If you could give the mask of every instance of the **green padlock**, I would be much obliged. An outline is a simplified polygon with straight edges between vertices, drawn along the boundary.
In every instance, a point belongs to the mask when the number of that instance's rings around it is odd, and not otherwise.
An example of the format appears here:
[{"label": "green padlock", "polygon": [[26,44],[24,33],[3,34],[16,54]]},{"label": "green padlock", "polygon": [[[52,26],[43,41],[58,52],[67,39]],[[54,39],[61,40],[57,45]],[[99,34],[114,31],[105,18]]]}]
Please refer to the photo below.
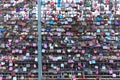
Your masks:
[{"label": "green padlock", "polygon": [[69,78],[73,77],[72,76],[72,74],[69,74]]},{"label": "green padlock", "polygon": [[85,7],[90,7],[91,5],[91,4],[87,2],[85,5]]}]

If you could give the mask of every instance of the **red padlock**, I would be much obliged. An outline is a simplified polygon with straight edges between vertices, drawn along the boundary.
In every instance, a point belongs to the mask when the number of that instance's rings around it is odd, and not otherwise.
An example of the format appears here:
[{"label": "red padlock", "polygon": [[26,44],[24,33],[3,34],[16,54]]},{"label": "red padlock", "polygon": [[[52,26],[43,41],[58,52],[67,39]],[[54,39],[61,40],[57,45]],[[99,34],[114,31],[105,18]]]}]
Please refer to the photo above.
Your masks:
[{"label": "red padlock", "polygon": [[58,17],[56,15],[54,18],[55,21],[58,21]]},{"label": "red padlock", "polygon": [[104,1],[108,4],[110,1],[108,0]]},{"label": "red padlock", "polygon": [[50,6],[53,7],[55,3],[54,2],[50,2]]}]

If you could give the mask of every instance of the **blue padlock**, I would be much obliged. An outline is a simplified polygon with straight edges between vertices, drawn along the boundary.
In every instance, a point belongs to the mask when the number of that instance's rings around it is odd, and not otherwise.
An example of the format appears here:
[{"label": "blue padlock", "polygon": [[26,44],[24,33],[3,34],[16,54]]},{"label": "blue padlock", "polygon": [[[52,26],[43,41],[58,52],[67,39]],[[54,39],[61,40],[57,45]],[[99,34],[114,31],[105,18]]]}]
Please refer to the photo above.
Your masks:
[{"label": "blue padlock", "polygon": [[100,17],[96,17],[96,21],[100,21],[99,22],[103,19]]},{"label": "blue padlock", "polygon": [[46,29],[46,32],[50,32],[50,29]]},{"label": "blue padlock", "polygon": [[63,17],[63,15],[61,14],[57,17],[60,19],[64,18]]},{"label": "blue padlock", "polygon": [[45,1],[42,1],[41,4],[44,5],[45,5]]},{"label": "blue padlock", "polygon": [[4,27],[3,29],[2,27],[0,30],[1,33],[5,31]]},{"label": "blue padlock", "polygon": [[50,20],[49,24],[52,25],[54,24],[54,21],[52,20]]},{"label": "blue padlock", "polygon": [[58,0],[58,2],[57,7],[61,7],[61,3],[60,5],[61,0]]},{"label": "blue padlock", "polygon": [[28,37],[31,39],[33,39],[33,36],[31,35]]},{"label": "blue padlock", "polygon": [[16,12],[20,12],[20,8],[18,8],[20,7],[16,8]]},{"label": "blue padlock", "polygon": [[119,38],[117,37],[114,38],[116,39],[114,40],[119,41]]},{"label": "blue padlock", "polygon": [[72,18],[68,18],[68,20],[67,18],[68,22],[72,22]]}]

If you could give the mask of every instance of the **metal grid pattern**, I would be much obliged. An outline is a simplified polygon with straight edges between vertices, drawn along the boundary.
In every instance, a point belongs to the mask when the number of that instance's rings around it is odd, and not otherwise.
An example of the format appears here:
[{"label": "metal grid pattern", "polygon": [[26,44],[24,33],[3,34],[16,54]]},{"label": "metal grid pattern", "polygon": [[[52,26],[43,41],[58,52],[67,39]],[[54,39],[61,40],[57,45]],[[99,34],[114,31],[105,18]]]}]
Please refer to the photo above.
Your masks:
[{"label": "metal grid pattern", "polygon": [[120,1],[118,0],[42,0],[41,12],[42,34],[42,51],[43,59],[42,57],[43,67],[43,77],[47,80],[100,80],[119,80],[120,78],[120,68],[119,59],[120,61],[119,38],[120,38],[119,34],[120,20],[119,22],[120,12]]},{"label": "metal grid pattern", "polygon": [[37,29],[38,25],[37,10],[37,1],[35,0],[0,0],[0,80],[38,80],[38,50],[37,46],[38,38],[38,33]]}]

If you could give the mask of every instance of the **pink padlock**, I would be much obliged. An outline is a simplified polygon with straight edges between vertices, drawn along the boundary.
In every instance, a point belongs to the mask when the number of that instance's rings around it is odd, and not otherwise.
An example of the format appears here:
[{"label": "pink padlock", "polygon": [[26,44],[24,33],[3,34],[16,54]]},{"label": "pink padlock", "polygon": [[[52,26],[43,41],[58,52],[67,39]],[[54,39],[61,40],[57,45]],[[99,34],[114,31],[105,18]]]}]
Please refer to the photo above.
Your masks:
[{"label": "pink padlock", "polygon": [[11,46],[12,44],[13,43],[9,42],[8,45]]},{"label": "pink padlock", "polygon": [[54,21],[58,21],[58,17],[53,18],[56,20]]},{"label": "pink padlock", "polygon": [[23,46],[22,50],[23,48],[25,51],[26,47],[27,46]]},{"label": "pink padlock", "polygon": [[5,60],[8,60],[10,58],[7,56],[5,56]]},{"label": "pink padlock", "polygon": [[21,50],[19,50],[20,55],[23,51]]},{"label": "pink padlock", "polygon": [[95,73],[98,74],[99,74],[99,71],[97,69]]},{"label": "pink padlock", "polygon": [[27,19],[29,18],[27,14],[24,18],[24,19],[29,20]]},{"label": "pink padlock", "polygon": [[62,53],[65,54],[65,50],[62,50]]},{"label": "pink padlock", "polygon": [[72,76],[72,80],[76,80],[76,76],[74,76],[76,75]]},{"label": "pink padlock", "polygon": [[77,47],[73,46],[72,49],[75,50],[76,48]]},{"label": "pink padlock", "polygon": [[17,49],[14,51],[19,52],[19,50]]},{"label": "pink padlock", "polygon": [[84,54],[85,52],[85,50],[82,50],[81,53]]},{"label": "pink padlock", "polygon": [[69,58],[68,63],[70,63],[74,62],[71,58],[70,60]]},{"label": "pink padlock", "polygon": [[48,45],[46,44],[44,44],[44,48],[48,48]]},{"label": "pink padlock", "polygon": [[15,43],[19,43],[19,40],[15,40]]},{"label": "pink padlock", "polygon": [[82,76],[84,80],[85,78],[85,74],[83,72]]},{"label": "pink padlock", "polygon": [[12,50],[12,53],[15,53],[15,50]]},{"label": "pink padlock", "polygon": [[35,43],[33,43],[33,47],[36,47],[38,45]]},{"label": "pink padlock", "polygon": [[22,35],[22,38],[25,38],[25,35]]},{"label": "pink padlock", "polygon": [[119,57],[120,55],[120,53],[116,53],[116,56]]},{"label": "pink padlock", "polygon": [[60,70],[60,68],[56,68],[56,71],[59,72]]},{"label": "pink padlock", "polygon": [[12,71],[13,69],[13,67],[9,67],[9,70]]},{"label": "pink padlock", "polygon": [[74,66],[74,64],[71,64],[70,67],[73,68]]},{"label": "pink padlock", "polygon": [[66,32],[67,37],[68,36],[72,34],[70,32]]},{"label": "pink padlock", "polygon": [[0,76],[0,80],[3,80],[3,77]]},{"label": "pink padlock", "polygon": [[50,2],[50,5],[53,7],[55,3],[54,2]]},{"label": "pink padlock", "polygon": [[111,68],[109,71],[109,74],[112,74],[113,72],[113,70]]},{"label": "pink padlock", "polygon": [[43,69],[43,70],[47,70],[45,69],[47,68],[44,64]]},{"label": "pink padlock", "polygon": [[106,3],[108,4],[110,1],[109,0],[105,0]]},{"label": "pink padlock", "polygon": [[53,41],[52,38],[53,37],[47,37],[47,40],[52,41]]}]

